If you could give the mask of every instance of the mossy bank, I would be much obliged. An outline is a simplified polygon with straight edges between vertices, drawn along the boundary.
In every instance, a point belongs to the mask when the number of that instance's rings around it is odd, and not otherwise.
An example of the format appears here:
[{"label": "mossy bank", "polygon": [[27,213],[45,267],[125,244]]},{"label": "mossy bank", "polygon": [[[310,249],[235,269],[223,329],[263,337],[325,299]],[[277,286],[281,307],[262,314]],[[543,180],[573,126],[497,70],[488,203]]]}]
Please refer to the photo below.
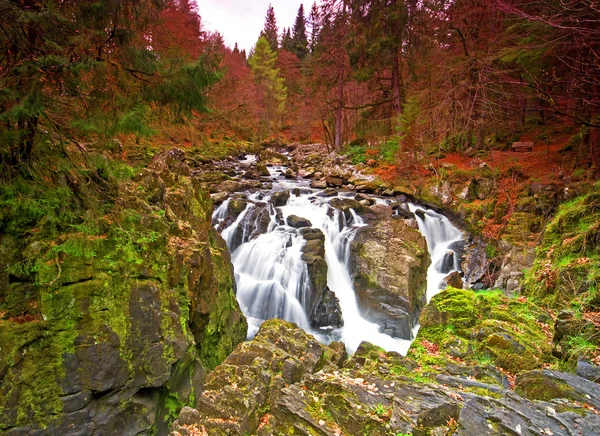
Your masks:
[{"label": "mossy bank", "polygon": [[[206,372],[218,365],[245,337],[247,326],[236,300],[232,266],[225,243],[210,225],[212,206],[208,193],[192,178],[183,152],[175,149],[157,155],[147,168],[120,180],[97,169],[84,185],[66,172],[59,186],[66,198],[48,206],[47,193],[38,192],[11,202],[21,194],[2,192],[0,250],[2,254],[0,280],[0,432],[8,434],[165,434],[170,420],[185,404],[193,404],[203,387]],[[26,207],[33,205],[44,211],[38,216],[27,212]]]}]

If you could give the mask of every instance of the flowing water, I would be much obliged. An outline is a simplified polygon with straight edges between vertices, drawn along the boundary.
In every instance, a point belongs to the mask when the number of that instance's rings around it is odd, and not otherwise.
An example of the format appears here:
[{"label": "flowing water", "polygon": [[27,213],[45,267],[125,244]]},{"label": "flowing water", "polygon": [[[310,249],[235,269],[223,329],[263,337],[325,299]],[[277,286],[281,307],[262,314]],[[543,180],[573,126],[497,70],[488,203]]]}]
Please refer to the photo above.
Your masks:
[{"label": "flowing water", "polygon": [[[361,341],[368,341],[390,351],[395,351],[405,354],[412,341],[392,337],[379,332],[379,326],[364,319],[360,314],[349,268],[350,246],[357,230],[366,224],[353,210],[348,220],[343,212],[330,206],[329,202],[333,197],[324,198],[321,191],[308,188],[309,180],[289,181],[280,176],[285,168],[270,167],[273,182],[272,190],[249,194],[247,208],[221,232],[231,251],[236,280],[238,301],[249,322],[248,338],[253,337],[263,321],[272,318],[280,318],[294,322],[324,342],[335,340],[344,342],[349,352],[354,352]],[[325,236],[325,259],[328,267],[327,284],[339,300],[345,325],[340,328],[311,329],[306,310],[309,290],[307,266],[302,259],[302,249],[306,242],[296,229],[287,225],[286,220],[292,214],[309,220],[313,227],[321,230]],[[451,271],[459,271],[462,252],[462,234],[442,215],[415,205],[409,205],[411,211],[415,212],[419,228],[426,238],[432,261],[427,277],[427,301],[444,287],[442,280]],[[293,189],[285,205],[275,208],[269,201],[274,192]],[[223,226],[230,200],[226,200],[213,213],[213,224]],[[348,197],[349,193],[339,193],[339,197]],[[417,332],[419,326],[415,326],[413,333]]]}]

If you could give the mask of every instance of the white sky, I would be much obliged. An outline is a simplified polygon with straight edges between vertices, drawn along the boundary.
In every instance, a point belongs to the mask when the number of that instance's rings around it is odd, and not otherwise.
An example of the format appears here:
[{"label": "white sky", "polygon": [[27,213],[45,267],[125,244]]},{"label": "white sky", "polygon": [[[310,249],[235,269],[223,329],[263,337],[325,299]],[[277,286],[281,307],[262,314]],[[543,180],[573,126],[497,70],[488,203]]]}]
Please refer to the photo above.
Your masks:
[{"label": "white sky", "polygon": [[255,44],[263,27],[268,6],[272,3],[280,33],[284,27],[293,27],[300,3],[304,3],[305,17],[309,12],[314,0],[196,0],[205,31],[217,31],[223,36],[225,43],[231,47],[237,42],[240,49],[244,49],[248,52]]}]

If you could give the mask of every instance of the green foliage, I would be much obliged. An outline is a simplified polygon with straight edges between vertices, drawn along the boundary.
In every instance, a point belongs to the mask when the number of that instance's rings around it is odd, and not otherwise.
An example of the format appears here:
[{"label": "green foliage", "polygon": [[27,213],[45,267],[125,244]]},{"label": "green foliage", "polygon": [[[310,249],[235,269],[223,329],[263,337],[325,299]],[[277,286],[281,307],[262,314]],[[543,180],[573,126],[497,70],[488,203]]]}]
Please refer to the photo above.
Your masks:
[{"label": "green foliage", "polygon": [[355,146],[350,146],[345,150],[345,154],[350,158],[353,164],[366,163],[367,159],[365,154],[366,146],[362,145],[353,145]]},{"label": "green foliage", "polygon": [[279,76],[279,70],[274,67],[277,59],[277,53],[270,48],[269,43],[265,37],[260,37],[248,62],[252,71],[255,82],[263,94],[263,106],[265,113],[263,119],[261,119],[261,127],[259,135],[262,138],[271,133],[278,121],[278,117],[283,113],[287,97],[287,90],[284,84],[284,79]]}]

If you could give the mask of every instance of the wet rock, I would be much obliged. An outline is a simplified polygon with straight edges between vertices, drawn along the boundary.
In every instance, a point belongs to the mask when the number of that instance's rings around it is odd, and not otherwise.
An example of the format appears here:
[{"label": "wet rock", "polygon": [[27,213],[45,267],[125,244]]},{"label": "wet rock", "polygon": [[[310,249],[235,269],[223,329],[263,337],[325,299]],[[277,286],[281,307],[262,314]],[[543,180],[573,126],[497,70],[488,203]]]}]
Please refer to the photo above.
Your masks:
[{"label": "wet rock", "polygon": [[463,282],[462,277],[460,273],[456,271],[455,271],[450,274],[444,278],[444,282],[445,282],[447,286],[450,286],[454,288],[461,289],[463,288]]},{"label": "wet rock", "polygon": [[312,224],[308,219],[294,215],[291,215],[286,218],[286,222],[288,226],[296,228],[311,227],[312,227]]},{"label": "wet rock", "polygon": [[333,197],[338,195],[338,191],[336,189],[332,188],[328,188],[323,191],[318,193],[317,192],[317,196],[322,197]]},{"label": "wet rock", "polygon": [[378,324],[381,330],[395,337],[410,339],[412,328],[417,323],[419,311],[425,304],[426,270],[430,262],[424,238],[418,231],[410,227],[402,220],[396,220],[392,218],[391,208],[374,206],[372,209],[374,214],[368,218],[370,226],[359,229],[351,246],[351,268],[361,313],[364,317]]},{"label": "wet rock", "polygon": [[312,328],[335,327],[340,327],[344,324],[338,299],[335,295],[327,286],[327,275],[328,269],[327,264],[324,258],[325,254],[325,249],[324,244],[325,236],[320,229],[303,228],[299,232],[307,241],[302,250],[303,254],[302,259],[306,261],[309,285],[309,295],[304,300],[308,301],[306,311]]},{"label": "wet rock", "polygon": [[256,164],[256,170],[259,176],[265,177],[269,177],[270,175],[270,173],[267,167],[267,165],[261,162],[260,162]]},{"label": "wet rock", "polygon": [[214,205],[217,206],[219,205],[229,198],[229,193],[225,192],[217,192],[219,193],[215,193],[211,194],[211,198],[213,202]]},{"label": "wet rock", "polygon": [[284,206],[286,205],[290,197],[290,191],[279,191],[272,194],[270,201],[275,207],[279,207]]},{"label": "wet rock", "polygon": [[462,258],[461,269],[464,274],[464,282],[467,284],[471,284],[476,283],[484,277],[487,271],[487,262],[486,245],[484,241],[478,238],[464,247],[464,253]]},{"label": "wet rock", "polygon": [[291,168],[287,168],[285,171],[284,175],[286,179],[296,179],[297,177],[297,173]]}]

